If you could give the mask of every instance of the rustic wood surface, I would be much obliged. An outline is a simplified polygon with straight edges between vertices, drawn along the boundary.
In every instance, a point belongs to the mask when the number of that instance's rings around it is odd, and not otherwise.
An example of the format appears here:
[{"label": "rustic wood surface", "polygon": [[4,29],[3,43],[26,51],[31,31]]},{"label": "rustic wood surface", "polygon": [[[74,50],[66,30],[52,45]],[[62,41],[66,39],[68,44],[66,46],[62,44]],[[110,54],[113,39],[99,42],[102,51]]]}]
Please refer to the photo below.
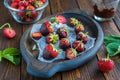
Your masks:
[{"label": "rustic wood surface", "polygon": [[[120,57],[119,55],[111,58],[114,60],[115,64],[115,68],[111,71],[107,73],[103,73],[98,70],[97,62],[99,58],[100,59],[104,57],[106,57],[106,50],[104,45],[102,45],[102,46],[95,57],[91,60],[82,66],[72,70],[63,72],[59,72],[57,73],[52,77],[48,79],[38,78],[34,77],[30,75],[26,72],[26,64],[21,55],[21,62],[20,66],[15,66],[13,65],[9,62],[5,60],[2,60],[2,62],[0,62],[0,80],[120,80]],[[0,30],[0,50],[2,50],[6,48],[11,47],[19,48],[20,40],[21,37],[25,30],[29,28],[30,25],[23,25],[18,23],[14,21],[8,10],[4,7],[3,2],[3,0],[0,3],[0,25],[5,24],[3,23],[9,22],[16,31],[17,32],[17,36],[13,39],[8,39],[3,36],[2,30]],[[43,14],[42,18],[44,18],[53,14],[55,14],[61,12],[67,11],[74,8],[79,8],[87,11],[92,18],[93,12],[92,4],[91,0],[49,0],[49,4],[45,10],[44,14]],[[111,21],[105,22],[101,22],[100,25],[101,25],[104,32],[105,36],[112,34],[120,34],[120,4],[119,6],[114,19]]]}]

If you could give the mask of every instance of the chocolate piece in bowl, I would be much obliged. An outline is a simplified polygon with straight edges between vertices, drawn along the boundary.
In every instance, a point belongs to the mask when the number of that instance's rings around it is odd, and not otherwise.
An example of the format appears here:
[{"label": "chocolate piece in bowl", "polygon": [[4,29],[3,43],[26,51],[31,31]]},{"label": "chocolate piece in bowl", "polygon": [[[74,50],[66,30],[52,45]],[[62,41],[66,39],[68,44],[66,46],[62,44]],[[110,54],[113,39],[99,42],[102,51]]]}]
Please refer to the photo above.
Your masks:
[{"label": "chocolate piece in bowl", "polygon": [[43,35],[39,32],[35,32],[31,34],[32,38],[36,40],[40,39],[42,36]]},{"label": "chocolate piece in bowl", "polygon": [[51,22],[47,21],[45,22],[41,25],[40,32],[41,32],[43,36],[47,36],[49,33],[53,33],[53,25],[52,27]]}]

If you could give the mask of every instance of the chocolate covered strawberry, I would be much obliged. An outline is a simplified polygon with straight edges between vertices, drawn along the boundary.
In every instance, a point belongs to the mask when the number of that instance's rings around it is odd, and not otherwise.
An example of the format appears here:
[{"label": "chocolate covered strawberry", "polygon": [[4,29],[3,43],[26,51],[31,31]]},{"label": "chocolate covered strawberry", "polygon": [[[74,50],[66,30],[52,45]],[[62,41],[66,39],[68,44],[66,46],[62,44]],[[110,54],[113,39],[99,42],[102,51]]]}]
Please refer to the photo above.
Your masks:
[{"label": "chocolate covered strawberry", "polygon": [[77,51],[73,48],[68,48],[66,51],[66,58],[69,59],[73,59],[77,57]]},{"label": "chocolate covered strawberry", "polygon": [[49,43],[53,43],[53,44],[57,42],[59,39],[59,38],[58,34],[54,33],[49,33],[46,38],[46,42]]},{"label": "chocolate covered strawberry", "polygon": [[52,27],[51,22],[48,21],[44,23],[41,25],[40,31],[44,37],[45,36],[49,34],[49,33],[53,33],[53,25]]},{"label": "chocolate covered strawberry", "polygon": [[60,40],[62,38],[66,38],[68,35],[68,29],[67,29],[63,27],[59,28],[57,31],[57,35],[58,33]]},{"label": "chocolate covered strawberry", "polygon": [[83,41],[83,43],[86,43],[88,40],[88,34],[87,36],[88,33],[79,32],[76,36],[76,39],[79,40]]},{"label": "chocolate covered strawberry", "polygon": [[51,18],[51,21],[53,22],[60,23],[64,23],[62,24],[66,23],[66,18],[64,16],[60,15],[56,15],[56,16]]},{"label": "chocolate covered strawberry", "polygon": [[75,27],[78,23],[79,25],[79,21],[75,18],[70,18],[68,22],[68,25],[71,27]]},{"label": "chocolate covered strawberry", "polygon": [[100,70],[100,71],[105,72],[107,72],[113,69],[114,67],[114,62],[112,60],[105,58],[102,59],[98,61],[98,66]]},{"label": "chocolate covered strawberry", "polygon": [[81,52],[85,50],[85,46],[83,42],[78,40],[78,41],[73,42],[73,46],[72,44],[73,48],[74,48],[79,52]]},{"label": "chocolate covered strawberry", "polygon": [[83,25],[80,23],[75,26],[75,31],[76,33],[81,32],[83,32],[85,30]]},{"label": "chocolate covered strawberry", "polygon": [[62,38],[60,41],[60,45],[59,43],[60,48],[64,50],[64,51],[69,48],[70,48],[71,44],[70,46],[70,42],[69,39],[65,38]]},{"label": "chocolate covered strawberry", "polygon": [[52,44],[48,44],[45,48],[43,52],[43,58],[49,60],[57,57],[58,55],[58,51]]},{"label": "chocolate covered strawberry", "polygon": [[43,35],[39,32],[35,32],[31,34],[32,38],[36,39],[37,40],[41,38],[42,36]]}]

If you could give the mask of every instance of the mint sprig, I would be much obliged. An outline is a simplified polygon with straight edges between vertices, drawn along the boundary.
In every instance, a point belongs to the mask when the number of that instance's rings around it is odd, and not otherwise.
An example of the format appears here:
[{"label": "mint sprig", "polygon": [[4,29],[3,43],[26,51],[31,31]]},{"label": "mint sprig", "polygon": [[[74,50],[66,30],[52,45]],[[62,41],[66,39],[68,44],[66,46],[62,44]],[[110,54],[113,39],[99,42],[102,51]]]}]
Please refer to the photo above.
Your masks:
[{"label": "mint sprig", "polygon": [[19,58],[20,51],[18,49],[14,48],[6,48],[5,50],[1,51],[0,52],[0,60],[1,62],[3,58],[9,61],[15,65],[19,65],[20,63],[20,56]]},{"label": "mint sprig", "polygon": [[117,56],[115,55],[120,54],[120,35],[110,35],[104,38],[104,43],[107,49],[107,51],[110,57],[111,56]]}]

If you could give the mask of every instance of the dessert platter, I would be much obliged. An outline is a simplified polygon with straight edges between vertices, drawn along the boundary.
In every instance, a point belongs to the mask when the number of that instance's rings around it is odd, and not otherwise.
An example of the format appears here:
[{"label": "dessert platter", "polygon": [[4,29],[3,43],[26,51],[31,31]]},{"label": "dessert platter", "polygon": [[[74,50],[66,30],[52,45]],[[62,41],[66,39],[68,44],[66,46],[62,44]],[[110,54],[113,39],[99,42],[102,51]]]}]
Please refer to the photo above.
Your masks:
[{"label": "dessert platter", "polygon": [[33,24],[23,35],[20,42],[20,48],[22,53],[21,53],[23,57],[27,64],[27,71],[28,73],[38,77],[45,77],[45,78],[53,76],[56,72],[70,70],[82,65],[83,64],[89,60],[93,58],[92,57],[96,55],[96,53],[99,49],[102,44],[103,40],[103,32],[99,24],[91,18],[86,14],[70,12],[65,12],[67,13],[62,13],[50,16],[42,20],[37,23]]}]

